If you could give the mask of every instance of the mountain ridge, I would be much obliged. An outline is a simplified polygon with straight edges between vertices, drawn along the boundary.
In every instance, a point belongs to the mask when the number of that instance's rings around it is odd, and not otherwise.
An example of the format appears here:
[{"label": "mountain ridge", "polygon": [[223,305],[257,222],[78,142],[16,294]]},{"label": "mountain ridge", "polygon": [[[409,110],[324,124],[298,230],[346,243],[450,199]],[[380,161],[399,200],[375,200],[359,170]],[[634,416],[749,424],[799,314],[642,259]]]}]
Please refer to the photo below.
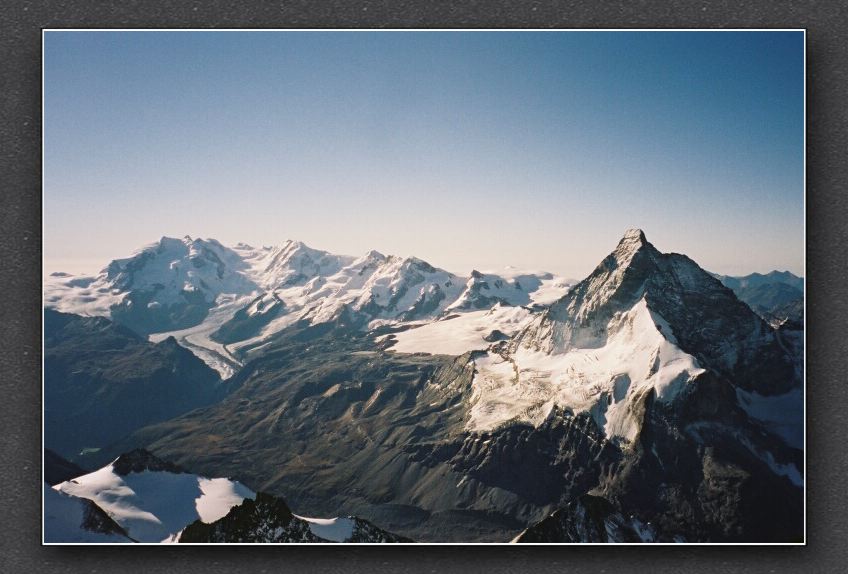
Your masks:
[{"label": "mountain ridge", "polygon": [[358,517],[328,519],[306,518],[293,514],[283,500],[270,494],[255,492],[231,479],[209,478],[194,474],[143,449],[135,449],[119,456],[103,468],[68,479],[50,488],[45,485],[46,542],[142,542],[146,543],[251,542],[413,542],[408,539],[389,533]]},{"label": "mountain ridge", "polygon": [[[498,294],[528,291],[476,272],[461,286],[429,264],[369,254],[334,275],[313,277],[246,302],[231,301],[240,321],[273,313],[279,329],[249,349],[230,342],[216,343],[243,363],[231,380],[232,392],[217,403],[141,429],[100,454],[142,446],[178,464],[217,475],[240,476],[269,494],[330,515],[339,508],[370,518],[403,536],[419,540],[510,540],[555,513],[558,521],[541,528],[540,537],[589,536],[589,527],[611,519],[624,539],[639,537],[649,522],[653,541],[795,541],[801,524],[803,459],[788,407],[802,400],[802,345],[763,321],[727,287],[684,255],[660,253],[639,229],[629,230],[587,278],[543,304],[503,305]],[[307,297],[333,292],[355,280],[340,308]],[[437,295],[448,291],[467,295],[453,308]],[[280,306],[304,309],[303,314],[287,315]],[[194,343],[197,331],[174,339]],[[443,344],[461,331],[460,345]],[[479,310],[463,301],[485,301]],[[786,502],[780,508],[768,503],[773,498]],[[586,515],[591,522],[574,529]]]}]

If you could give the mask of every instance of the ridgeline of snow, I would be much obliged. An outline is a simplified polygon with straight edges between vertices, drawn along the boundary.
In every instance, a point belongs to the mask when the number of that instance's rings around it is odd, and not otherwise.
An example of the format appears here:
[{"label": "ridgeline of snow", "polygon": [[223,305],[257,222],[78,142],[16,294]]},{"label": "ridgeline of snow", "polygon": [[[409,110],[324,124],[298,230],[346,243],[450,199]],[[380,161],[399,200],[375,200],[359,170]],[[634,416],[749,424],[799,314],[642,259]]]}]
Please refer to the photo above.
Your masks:
[{"label": "ridgeline of snow", "polygon": [[53,487],[57,491],[68,495],[91,500],[104,510],[134,539],[140,542],[162,542],[173,536],[190,523],[198,519],[208,523],[220,519],[228,513],[231,507],[239,504],[246,498],[254,498],[256,494],[238,482],[223,478],[210,479],[193,474],[164,471],[152,471],[132,472],[124,476],[117,474],[111,464],[96,471],[59,484]]},{"label": "ridgeline of snow", "polygon": [[[45,543],[124,543],[131,542],[154,543],[179,543],[183,531],[197,520],[206,524],[213,524],[232,513],[242,511],[245,498],[258,501],[262,497],[240,483],[227,478],[209,478],[185,472],[145,451],[138,450],[124,455],[100,469],[50,487],[45,483],[44,505],[45,513]],[[298,532],[311,532],[320,541],[339,542],[360,541],[391,542],[393,536],[356,517],[316,518],[293,515],[295,519],[290,539],[279,529],[272,529],[270,539],[261,541],[311,542],[315,539],[299,539]]]}]

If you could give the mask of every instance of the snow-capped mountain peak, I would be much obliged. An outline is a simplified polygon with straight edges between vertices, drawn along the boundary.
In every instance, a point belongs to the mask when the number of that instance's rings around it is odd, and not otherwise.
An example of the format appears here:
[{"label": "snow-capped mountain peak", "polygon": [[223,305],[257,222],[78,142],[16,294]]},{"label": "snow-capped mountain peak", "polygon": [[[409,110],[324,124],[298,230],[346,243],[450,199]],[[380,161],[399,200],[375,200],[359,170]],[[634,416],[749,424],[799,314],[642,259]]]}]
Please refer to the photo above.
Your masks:
[{"label": "snow-capped mountain peak", "polygon": [[623,245],[627,245],[648,244],[643,230],[639,228],[630,228],[625,231],[619,244],[619,248]]},{"label": "snow-capped mountain peak", "polygon": [[473,272],[471,279],[443,270],[416,256],[402,257],[371,250],[359,257],[334,254],[310,247],[299,240],[286,240],[281,246],[255,248],[242,242],[231,249],[212,239],[164,237],[127,258],[113,261],[100,277],[84,278],[56,275],[50,277],[45,291],[47,305],[63,312],[106,316],[142,334],[160,340],[171,334],[228,378],[239,364],[239,355],[263,344],[272,335],[304,319],[314,324],[332,321],[346,311],[358,326],[437,319],[448,313],[462,313],[491,308],[494,304],[535,305],[537,296],[549,303],[565,290],[565,284],[548,273],[505,274]]},{"label": "snow-capped mountain peak", "polygon": [[613,252],[588,276],[548,309],[533,319],[507,344],[474,361],[479,373],[474,378],[474,405],[468,428],[484,431],[516,416],[538,425],[554,405],[591,413],[605,433],[632,441],[638,429],[635,407],[652,389],[660,400],[671,401],[684,386],[709,370],[745,390],[770,395],[786,392],[796,383],[792,363],[775,338],[772,330],[728,289],[689,258],[678,254],[662,254],[649,243],[640,229],[628,230]]},{"label": "snow-capped mountain peak", "polygon": [[337,272],[343,267],[353,261],[353,257],[334,255],[322,250],[314,249],[299,241],[287,240],[283,245],[270,251],[264,263],[264,267],[261,271],[260,283],[270,289],[305,283],[317,276],[328,276]]}]

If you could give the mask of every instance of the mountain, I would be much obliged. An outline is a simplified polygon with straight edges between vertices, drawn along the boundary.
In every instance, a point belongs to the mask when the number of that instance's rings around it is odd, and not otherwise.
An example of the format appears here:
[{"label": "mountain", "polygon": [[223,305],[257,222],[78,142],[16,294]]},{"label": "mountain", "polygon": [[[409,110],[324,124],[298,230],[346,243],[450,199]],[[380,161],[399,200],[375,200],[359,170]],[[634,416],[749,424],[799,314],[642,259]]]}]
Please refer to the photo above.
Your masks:
[{"label": "mountain", "polygon": [[642,230],[629,230],[617,247],[592,273],[542,315],[519,336],[513,348],[539,351],[547,355],[562,355],[574,349],[602,349],[613,335],[638,319],[639,309],[645,309],[660,336],[697,360],[701,366],[724,376],[733,377],[742,388],[769,394],[786,389],[796,383],[792,376],[792,366],[768,325],[736,298],[733,293],[686,256],[674,253],[663,254],[647,241]]},{"label": "mountain", "polygon": [[84,315],[107,316],[141,334],[182,329],[198,324],[205,318],[220,294],[248,294],[258,288],[245,272],[248,267],[237,253],[214,240],[193,239],[187,236],[182,239],[163,237],[159,242],[146,246],[129,258],[114,260],[97,277],[80,277],[69,279],[60,274],[47,284],[47,306],[57,310]]},{"label": "mountain", "polygon": [[293,515],[283,500],[263,493],[255,493],[240,483],[226,478],[208,478],[191,473],[142,449],[137,449],[120,456],[100,470],[73,478],[45,490],[45,542],[75,542],[393,542],[410,541],[384,531],[357,517],[328,519],[308,518]]},{"label": "mountain", "polygon": [[782,284],[803,292],[804,288],[804,282],[803,278],[799,277],[788,271],[778,271],[774,270],[766,274],[754,273],[744,276],[715,275],[724,284],[736,292],[737,290],[755,288],[765,285]]},{"label": "mountain", "polygon": [[230,542],[253,543],[332,542],[378,543],[412,542],[407,539],[382,530],[365,520],[354,517],[327,519],[307,518],[294,515],[282,499],[262,492],[256,494],[255,499],[245,499],[240,506],[233,507],[227,515],[212,523],[206,523],[199,520],[187,526],[180,535],[178,541],[182,543],[225,543]]},{"label": "mountain", "polygon": [[[234,247],[260,291],[245,295],[222,294],[201,324],[172,334],[195,353],[212,352],[230,368],[226,396],[208,405],[147,426],[76,461],[94,468],[138,446],[208,476],[236,476],[264,494],[192,529],[203,540],[234,536],[254,539],[323,536],[291,519],[276,498],[316,515],[335,516],[341,508],[406,538],[424,541],[601,541],[788,542],[803,538],[803,338],[785,324],[775,329],[717,279],[684,255],[659,252],[640,230],[630,230],[589,276],[571,287],[545,274],[475,273],[464,279],[413,258],[395,258],[372,252],[358,259],[337,259],[293,245],[289,249]],[[351,523],[340,518],[327,525],[346,532]]]},{"label": "mountain", "polygon": [[773,271],[765,275],[756,273],[741,277],[715,275],[724,285],[732,289],[739,299],[746,303],[765,320],[776,327],[789,322],[794,329],[801,329],[803,324],[804,280],[787,271]]},{"label": "mountain", "polygon": [[794,541],[802,537],[803,434],[801,346],[763,321],[728,288],[685,256],[659,252],[639,230],[628,231],[610,255],[585,279],[547,307],[504,306],[444,314],[431,321],[357,324],[352,306],[339,320],[314,323],[300,320],[265,341],[232,379],[234,391],[218,404],[139,430],[114,448],[142,446],[203,472],[243,477],[263,491],[326,515],[343,507],[407,538],[425,541],[507,541],[553,515],[567,519],[549,532],[590,532],[570,524],[590,510],[615,525],[614,539],[645,539],[648,523],[654,541]]},{"label": "mountain", "polygon": [[82,449],[102,447],[145,425],[165,420],[219,400],[226,394],[217,373],[172,338],[153,344],[143,339],[129,329],[102,317],[83,317],[44,309],[44,391],[45,445],[66,457],[74,458]]},{"label": "mountain", "polygon": [[628,231],[613,252],[586,278],[524,328],[510,343],[501,345],[474,362],[480,372],[476,405],[472,408],[469,426],[477,430],[490,430],[507,421],[519,419],[538,424],[556,404],[591,413],[609,438],[633,440],[639,431],[640,404],[651,393],[663,402],[671,402],[693,380],[708,373],[730,380],[740,389],[765,395],[783,394],[799,384],[791,358],[787,356],[774,331],[722,284],[682,254],[662,254],[648,242],[640,230]]},{"label": "mountain", "polygon": [[113,261],[96,277],[75,277],[59,272],[48,277],[45,286],[45,307],[77,315],[106,317],[158,343],[171,335],[228,380],[252,355],[278,333],[301,321],[314,325],[345,319],[358,328],[367,330],[378,325],[432,320],[449,315],[489,308],[495,304],[533,306],[562,294],[566,286],[562,280],[546,273],[519,273],[511,270],[502,275],[476,272],[466,278],[435,267],[416,257],[387,256],[373,250],[358,258],[319,251],[297,241],[286,241],[282,246],[256,248],[243,244],[228,248],[213,239],[165,238],[142,249],[129,258]]},{"label": "mountain", "polygon": [[627,518],[621,515],[608,501],[603,498],[587,494],[574,499],[565,507],[557,510],[541,521],[527,528],[511,542],[518,543],[579,543],[583,542],[600,543],[616,543],[655,542],[655,533],[649,523],[645,524],[634,517]]},{"label": "mountain", "polygon": [[[603,477],[591,493],[600,494],[600,499],[575,499],[523,535],[528,540],[559,536],[563,542],[581,534],[600,542],[615,529],[620,540],[633,539],[633,515],[645,524],[651,519],[657,527],[650,539],[692,539],[727,540],[740,536],[800,538],[800,510],[800,443],[798,436],[781,432],[781,423],[797,430],[803,423],[791,403],[800,404],[801,380],[794,349],[722,284],[684,256],[657,252],[640,230],[631,230],[594,272],[530,324],[508,344],[502,344],[476,362],[480,372],[477,403],[471,410],[470,427],[483,431],[521,419],[538,425],[557,406],[589,413],[608,440],[624,446],[623,467]],[[764,492],[780,493],[787,513],[777,512],[763,501]],[[701,522],[694,533],[679,524],[684,508]],[[606,534],[590,527],[599,524],[607,524]],[[709,492],[726,500],[705,501]],[[717,503],[726,515],[716,519]]]},{"label": "mountain", "polygon": [[533,304],[533,297],[559,281],[550,274],[529,274],[508,278],[488,274],[488,281],[481,280],[482,275],[475,272],[467,279],[437,268],[416,257],[402,258],[371,251],[362,257],[333,259],[329,254],[322,255],[322,261],[329,259],[333,264],[296,266],[297,272],[281,273],[278,268],[282,266],[288,269],[289,259],[280,260],[271,274],[275,277],[285,277],[284,281],[264,281],[265,286],[277,285],[242,305],[210,335],[211,340],[227,345],[230,352],[241,359],[248,359],[274,335],[302,321],[315,325],[345,319],[356,328],[368,330],[381,325],[428,321],[467,311],[486,309],[497,303],[512,305]]},{"label": "mountain", "polygon": [[110,464],[94,472],[77,477],[53,487],[57,492],[94,502],[127,532],[128,537],[140,542],[163,542],[196,519],[212,522],[224,516],[232,506],[239,504],[245,498],[254,496],[253,492],[237,482],[222,478],[210,479],[185,472],[175,465],[167,463],[143,450],[136,450],[119,457]]}]

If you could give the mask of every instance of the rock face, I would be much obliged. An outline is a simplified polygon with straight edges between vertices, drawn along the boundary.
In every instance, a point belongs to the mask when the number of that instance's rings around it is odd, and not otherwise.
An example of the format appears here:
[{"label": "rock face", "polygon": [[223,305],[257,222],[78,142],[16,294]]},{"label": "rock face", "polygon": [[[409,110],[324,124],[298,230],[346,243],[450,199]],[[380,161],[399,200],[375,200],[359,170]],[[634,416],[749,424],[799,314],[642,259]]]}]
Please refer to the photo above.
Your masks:
[{"label": "rock face", "polygon": [[385,531],[358,517],[326,519],[294,516],[282,499],[265,493],[255,493],[238,482],[224,478],[208,478],[190,473],[144,449],[137,449],[119,456],[108,465],[92,473],[85,473],[60,483],[53,488],[45,487],[45,529],[47,542],[268,542],[403,542],[408,540]]},{"label": "rock face", "polygon": [[196,521],[187,526],[180,535],[178,541],[184,543],[264,542],[269,543],[292,542],[315,542],[319,540],[311,531],[308,524],[304,521],[295,519],[289,508],[282,499],[261,492],[256,495],[256,500],[246,499],[242,504],[234,508],[224,517],[210,524]]},{"label": "rock face", "polygon": [[353,517],[342,519],[311,519],[295,516],[281,498],[260,492],[254,500],[246,499],[242,504],[231,509],[226,516],[210,524],[196,521],[185,528],[177,539],[181,543],[302,543],[325,542],[356,542],[383,543],[412,542],[410,540],[385,531],[364,520]]},{"label": "rock face", "polygon": [[131,473],[137,473],[146,471],[157,472],[166,472],[174,474],[184,473],[185,471],[178,466],[170,462],[160,459],[148,451],[140,448],[129,452],[120,456],[112,462],[113,471],[120,476],[125,476]]},{"label": "rock face", "polygon": [[576,498],[565,507],[557,510],[546,518],[527,529],[514,539],[514,543],[578,543],[589,542],[594,543],[653,542],[655,534],[649,524],[645,524],[634,518],[626,518],[616,511],[612,504],[604,498],[587,494]]},{"label": "rock face", "polygon": [[49,544],[62,543],[129,543],[134,541],[121,526],[116,523],[104,510],[91,500],[65,495],[50,488],[45,484],[43,501],[44,517],[44,542]]},{"label": "rock face", "polygon": [[238,482],[225,478],[209,478],[187,472],[143,449],[138,449],[121,455],[110,463],[93,472],[77,476],[53,487],[62,494],[94,503],[106,513],[136,542],[157,543],[170,540],[188,524],[198,519],[211,522],[225,516],[231,507],[255,496],[254,492]]}]

